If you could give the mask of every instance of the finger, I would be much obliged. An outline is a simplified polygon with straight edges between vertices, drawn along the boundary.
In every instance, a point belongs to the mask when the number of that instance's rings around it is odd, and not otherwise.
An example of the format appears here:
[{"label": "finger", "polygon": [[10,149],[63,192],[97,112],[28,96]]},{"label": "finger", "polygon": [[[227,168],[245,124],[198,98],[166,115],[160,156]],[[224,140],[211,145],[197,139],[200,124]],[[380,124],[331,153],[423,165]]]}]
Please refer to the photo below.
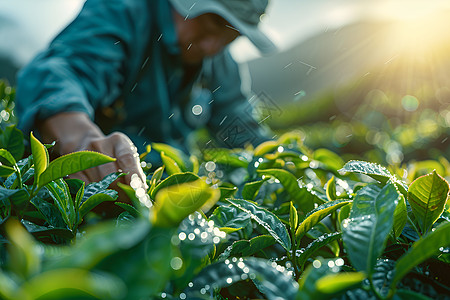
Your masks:
[{"label": "finger", "polygon": [[116,144],[117,146],[115,150],[115,154],[117,159],[117,165],[123,172],[128,173],[125,178],[125,179],[128,184],[131,182],[131,178],[135,173],[139,178],[147,189],[145,175],[140,164],[139,155],[135,146],[128,137],[124,135],[121,143]]}]

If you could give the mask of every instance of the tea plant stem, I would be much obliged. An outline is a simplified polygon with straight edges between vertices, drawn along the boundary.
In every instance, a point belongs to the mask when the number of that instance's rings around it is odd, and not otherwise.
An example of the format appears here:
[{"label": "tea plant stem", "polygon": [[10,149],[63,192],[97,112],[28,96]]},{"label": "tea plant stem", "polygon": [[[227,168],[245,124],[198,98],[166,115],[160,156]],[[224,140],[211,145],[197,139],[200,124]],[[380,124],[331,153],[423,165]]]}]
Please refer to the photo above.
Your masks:
[{"label": "tea plant stem", "polygon": [[416,226],[412,220],[409,215],[407,217],[409,222],[410,222],[411,225],[419,236],[422,237],[422,235],[420,231]]},{"label": "tea plant stem", "polygon": [[300,277],[300,274],[301,272],[297,263],[297,258],[296,254],[297,248],[297,243],[295,237],[295,233],[293,233],[291,232],[292,239],[291,256],[289,252],[288,251],[287,255],[291,260],[293,265],[294,271],[294,277],[296,281],[298,281]]}]

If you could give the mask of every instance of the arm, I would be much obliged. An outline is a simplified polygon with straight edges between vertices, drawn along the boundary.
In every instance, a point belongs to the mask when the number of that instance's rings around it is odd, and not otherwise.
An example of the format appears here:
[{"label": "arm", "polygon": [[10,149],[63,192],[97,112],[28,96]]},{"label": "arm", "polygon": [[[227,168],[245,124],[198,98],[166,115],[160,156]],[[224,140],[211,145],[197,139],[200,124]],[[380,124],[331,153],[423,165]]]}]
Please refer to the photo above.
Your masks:
[{"label": "arm", "polygon": [[[119,169],[130,174],[126,176],[124,182],[128,183],[132,173],[143,175],[128,138],[119,132],[105,136],[93,122],[95,109],[109,104],[116,99],[127,85],[128,81],[133,80],[133,70],[141,61],[147,39],[142,38],[149,26],[149,17],[145,14],[146,10],[141,7],[146,5],[147,1],[130,1],[101,0],[97,1],[87,1],[79,16],[55,38],[51,45],[19,73],[16,98],[16,111],[20,121],[19,128],[26,133],[36,126],[45,142],[56,142],[57,154],[61,155],[80,150],[95,150],[117,158],[117,162],[91,169],[76,175],[87,182],[99,181],[106,175]],[[132,17],[142,20],[137,26]]]}]

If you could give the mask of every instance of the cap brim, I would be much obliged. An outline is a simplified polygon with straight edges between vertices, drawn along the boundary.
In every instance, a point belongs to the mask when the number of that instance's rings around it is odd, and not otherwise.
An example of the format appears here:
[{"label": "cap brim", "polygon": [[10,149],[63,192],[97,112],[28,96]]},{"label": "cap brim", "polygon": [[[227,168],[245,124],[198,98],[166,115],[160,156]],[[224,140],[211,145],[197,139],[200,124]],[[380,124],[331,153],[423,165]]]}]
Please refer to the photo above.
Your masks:
[{"label": "cap brim", "polygon": [[255,25],[248,24],[235,17],[228,9],[216,1],[200,0],[172,0],[170,1],[178,13],[187,18],[193,18],[206,13],[214,13],[224,18],[228,22],[242,35],[246,36],[256,47],[262,54],[267,55],[277,52],[277,48],[273,42]]}]

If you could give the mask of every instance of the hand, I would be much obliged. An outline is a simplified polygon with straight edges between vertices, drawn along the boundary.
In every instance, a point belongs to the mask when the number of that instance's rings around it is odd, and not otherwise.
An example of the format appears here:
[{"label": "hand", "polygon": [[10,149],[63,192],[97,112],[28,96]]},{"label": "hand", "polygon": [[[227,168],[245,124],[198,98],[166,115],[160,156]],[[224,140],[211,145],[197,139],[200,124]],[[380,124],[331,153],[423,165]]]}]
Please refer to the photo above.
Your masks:
[{"label": "hand", "polygon": [[119,171],[128,174],[120,179],[122,183],[130,184],[132,174],[137,174],[145,186],[145,175],[140,165],[139,156],[136,148],[130,139],[124,133],[116,132],[106,136],[97,125],[93,123],[85,113],[77,112],[64,112],[51,117],[45,120],[38,128],[44,142],[50,143],[56,140],[55,149],[59,155],[62,155],[77,151],[88,150],[99,152],[118,159],[116,161],[82,171],[72,175],[69,177],[81,179],[87,183],[100,181],[108,174]]}]

